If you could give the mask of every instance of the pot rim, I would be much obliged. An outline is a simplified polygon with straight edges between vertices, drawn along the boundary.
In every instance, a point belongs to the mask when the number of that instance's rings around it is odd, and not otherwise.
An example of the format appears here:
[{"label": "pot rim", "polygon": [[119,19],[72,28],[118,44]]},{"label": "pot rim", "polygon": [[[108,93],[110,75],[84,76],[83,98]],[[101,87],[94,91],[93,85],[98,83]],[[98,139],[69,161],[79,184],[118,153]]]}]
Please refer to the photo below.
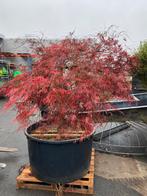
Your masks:
[{"label": "pot rim", "polygon": [[[32,136],[28,133],[28,129],[32,129],[30,128],[34,125],[38,123],[35,123],[33,124],[27,128],[24,132],[27,138],[30,138],[31,140],[38,141],[39,143],[39,141],[44,143],[57,144],[72,143],[80,142],[80,138],[72,139],[65,140],[53,141],[45,139],[42,139],[36,138]],[[89,139],[92,137],[95,131],[95,127],[93,130],[89,135],[85,136],[83,140],[82,141]]]}]

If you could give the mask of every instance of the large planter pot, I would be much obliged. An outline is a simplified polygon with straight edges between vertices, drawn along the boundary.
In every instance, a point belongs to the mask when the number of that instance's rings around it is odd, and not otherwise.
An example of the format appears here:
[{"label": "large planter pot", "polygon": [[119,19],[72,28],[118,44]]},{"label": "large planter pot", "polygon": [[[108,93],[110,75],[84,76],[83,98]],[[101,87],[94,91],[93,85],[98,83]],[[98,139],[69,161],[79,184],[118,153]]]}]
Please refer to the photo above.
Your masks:
[{"label": "large planter pot", "polygon": [[51,183],[65,183],[73,181],[82,177],[88,172],[91,157],[92,145],[92,134],[84,139],[83,141],[78,140],[80,139],[75,139],[60,141],[53,141],[38,139],[31,136],[30,133],[39,126],[39,122],[29,127],[25,132],[28,141],[28,145],[29,157],[32,174],[39,179],[46,182]]}]

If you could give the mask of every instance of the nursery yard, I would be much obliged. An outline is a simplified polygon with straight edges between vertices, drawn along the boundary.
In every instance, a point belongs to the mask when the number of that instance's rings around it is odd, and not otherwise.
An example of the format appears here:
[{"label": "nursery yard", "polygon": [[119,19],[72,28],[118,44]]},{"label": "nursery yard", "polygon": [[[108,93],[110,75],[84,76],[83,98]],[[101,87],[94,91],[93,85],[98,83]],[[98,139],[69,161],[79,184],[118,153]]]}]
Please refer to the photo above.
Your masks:
[{"label": "nursery yard", "polygon": [[[94,186],[95,196],[141,196],[139,195],[147,196],[147,157],[143,157],[139,158],[135,157],[123,157],[112,155],[100,153],[96,152],[95,163],[95,184]],[[23,190],[16,190],[16,177],[18,174],[19,168],[28,162],[27,142],[25,137],[22,131],[17,131],[18,125],[17,123],[12,122],[12,120],[15,116],[16,111],[13,109],[6,112],[0,112],[0,146],[7,147],[13,147],[18,148],[18,152],[11,153],[5,152],[0,152],[0,161],[7,164],[6,168],[0,170],[0,196],[25,196],[23,195],[32,196],[39,196],[56,195],[53,193],[49,193],[45,191]],[[0,109],[5,101],[0,99]],[[68,193],[67,196],[75,195],[77,194],[72,194]]]}]

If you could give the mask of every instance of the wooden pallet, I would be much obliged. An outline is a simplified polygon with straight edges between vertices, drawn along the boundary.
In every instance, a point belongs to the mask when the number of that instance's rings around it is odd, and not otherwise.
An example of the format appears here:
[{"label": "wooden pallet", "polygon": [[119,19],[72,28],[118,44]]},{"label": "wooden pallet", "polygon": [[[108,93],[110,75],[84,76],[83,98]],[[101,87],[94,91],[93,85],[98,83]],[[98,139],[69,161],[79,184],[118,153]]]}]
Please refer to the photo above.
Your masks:
[{"label": "wooden pallet", "polygon": [[[95,153],[93,148],[91,158],[90,167],[88,173],[82,178],[73,182],[69,183],[66,184],[62,186],[63,192],[77,193],[84,194],[93,194],[94,192],[94,157]],[[22,170],[19,175],[16,179],[17,184],[16,185],[17,189],[26,189],[41,190],[52,191],[56,192],[57,190],[57,185],[55,184],[49,184],[41,181],[34,177],[31,173],[30,166],[26,165]]]}]

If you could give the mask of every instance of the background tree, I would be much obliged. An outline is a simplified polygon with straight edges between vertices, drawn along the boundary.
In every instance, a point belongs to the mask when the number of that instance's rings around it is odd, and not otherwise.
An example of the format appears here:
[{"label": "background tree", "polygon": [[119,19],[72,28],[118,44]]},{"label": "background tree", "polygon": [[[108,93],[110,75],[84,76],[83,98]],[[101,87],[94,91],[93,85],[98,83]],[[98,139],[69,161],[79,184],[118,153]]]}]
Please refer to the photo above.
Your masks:
[{"label": "background tree", "polygon": [[138,75],[139,79],[143,82],[143,86],[144,84],[147,88],[147,41],[142,41],[144,42],[141,42],[137,50],[136,54],[139,60],[140,67],[139,65],[139,67],[137,77]]}]

